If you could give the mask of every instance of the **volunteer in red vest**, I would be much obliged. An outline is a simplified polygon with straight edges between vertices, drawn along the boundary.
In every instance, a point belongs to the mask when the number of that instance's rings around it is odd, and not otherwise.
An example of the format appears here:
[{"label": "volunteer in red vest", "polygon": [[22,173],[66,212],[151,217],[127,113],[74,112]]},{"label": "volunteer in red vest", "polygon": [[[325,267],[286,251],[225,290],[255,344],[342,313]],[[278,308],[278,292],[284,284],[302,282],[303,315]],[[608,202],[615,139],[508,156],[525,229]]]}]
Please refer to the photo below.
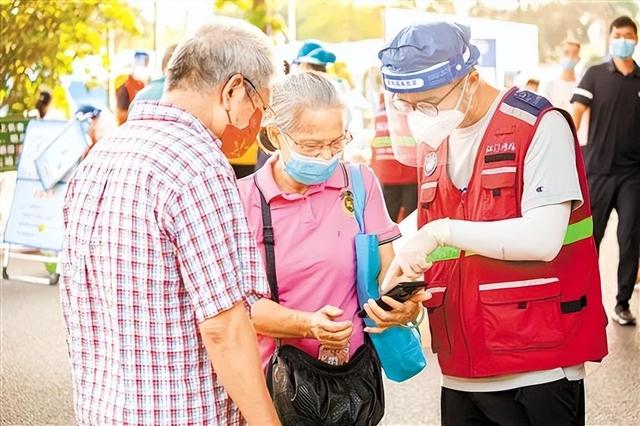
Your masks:
[{"label": "volunteer in red vest", "polygon": [[432,344],[442,371],[442,423],[446,425],[480,424],[567,425],[584,424],[585,408],[584,390],[585,362],[601,360],[607,354],[606,317],[602,304],[599,272],[583,160],[567,113],[553,108],[547,99],[528,91],[496,89],[481,78],[476,69],[480,52],[470,41],[470,28],[454,23],[436,22],[406,27],[379,53],[386,90],[391,139],[398,159],[418,167],[418,231],[400,247],[382,286],[389,289],[401,273],[415,280],[423,274],[433,298],[424,304],[429,314]]},{"label": "volunteer in red vest", "polygon": [[392,220],[399,222],[415,210],[417,206],[417,196],[416,169],[398,162],[394,156],[391,141],[389,137],[388,121],[385,108],[384,99],[381,93],[381,101],[375,115],[375,135],[372,145],[372,151],[371,166],[383,187],[383,193],[387,210]]}]

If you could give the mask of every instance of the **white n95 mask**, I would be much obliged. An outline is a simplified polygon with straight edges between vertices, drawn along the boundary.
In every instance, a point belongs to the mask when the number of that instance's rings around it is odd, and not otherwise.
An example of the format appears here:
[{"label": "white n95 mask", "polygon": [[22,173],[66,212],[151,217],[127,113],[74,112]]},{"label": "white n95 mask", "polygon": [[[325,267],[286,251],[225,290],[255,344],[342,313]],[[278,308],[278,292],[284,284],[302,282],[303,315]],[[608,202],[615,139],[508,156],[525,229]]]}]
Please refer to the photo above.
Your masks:
[{"label": "white n95 mask", "polygon": [[408,116],[408,124],[413,136],[418,143],[425,143],[437,150],[444,140],[461,124],[464,119],[465,114],[457,109],[439,112],[436,117],[430,117],[418,111],[411,112]]},{"label": "white n95 mask", "polygon": [[458,109],[465,93],[468,77],[467,75],[459,98],[454,109],[439,111],[437,116],[429,116],[417,110],[408,114],[408,126],[414,138],[419,143],[425,143],[437,150],[444,140],[448,138],[451,133],[462,124],[471,103],[471,99],[468,101],[466,110],[464,113]]}]

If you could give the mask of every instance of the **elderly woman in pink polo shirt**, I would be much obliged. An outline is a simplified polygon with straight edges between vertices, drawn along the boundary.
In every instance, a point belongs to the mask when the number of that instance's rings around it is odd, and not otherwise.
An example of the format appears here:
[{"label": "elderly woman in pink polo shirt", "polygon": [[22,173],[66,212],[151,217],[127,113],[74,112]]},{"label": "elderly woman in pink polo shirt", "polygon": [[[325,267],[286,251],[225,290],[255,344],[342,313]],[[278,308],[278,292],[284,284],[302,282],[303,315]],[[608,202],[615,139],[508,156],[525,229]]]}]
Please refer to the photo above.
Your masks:
[{"label": "elderly woman in pink polo shirt", "polygon": [[[239,181],[238,185],[250,225],[263,256],[265,252],[260,191],[270,207],[275,245],[276,272],[279,304],[265,298],[252,305],[252,318],[258,335],[262,359],[265,367],[275,348],[274,338],[280,338],[285,345],[292,345],[317,358],[324,348],[347,348],[351,356],[365,341],[366,328],[357,314],[360,309],[356,292],[354,237],[359,229],[354,216],[347,165],[340,160],[344,148],[352,139],[344,121],[345,107],[330,79],[316,73],[304,72],[285,76],[272,90],[272,116],[267,118],[266,129],[275,153],[258,172]],[[391,242],[401,236],[397,225],[389,218],[378,181],[370,169],[363,166],[361,170],[367,196],[364,215],[367,233],[375,234],[379,237],[383,277],[394,255]],[[369,310],[380,328],[414,321],[422,308],[419,303],[409,301],[402,304],[396,303],[393,311],[385,313],[378,309]]]}]

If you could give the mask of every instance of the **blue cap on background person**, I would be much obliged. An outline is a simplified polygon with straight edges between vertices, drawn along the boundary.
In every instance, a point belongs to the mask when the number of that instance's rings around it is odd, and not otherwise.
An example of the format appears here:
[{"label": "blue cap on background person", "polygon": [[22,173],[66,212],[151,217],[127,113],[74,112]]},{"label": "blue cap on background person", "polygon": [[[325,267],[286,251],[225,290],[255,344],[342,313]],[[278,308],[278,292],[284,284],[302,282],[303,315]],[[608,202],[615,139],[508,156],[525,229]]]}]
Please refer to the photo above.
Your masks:
[{"label": "blue cap on background person", "polygon": [[336,55],[326,50],[316,41],[309,40],[305,42],[299,51],[294,63],[307,63],[319,65],[325,65],[329,63],[334,63],[336,60]]},{"label": "blue cap on background person", "polygon": [[470,43],[470,28],[465,25],[449,22],[434,22],[422,24],[416,24],[404,28],[379,52],[378,56],[382,63],[381,69],[385,90],[396,93],[403,93],[422,92],[449,84],[469,73],[478,62],[480,55],[478,48]]},{"label": "blue cap on background person", "polygon": [[303,43],[303,44],[301,48],[300,48],[296,57],[296,59],[307,55],[312,51],[314,50],[322,47],[322,45],[318,42],[314,40],[308,40]]}]

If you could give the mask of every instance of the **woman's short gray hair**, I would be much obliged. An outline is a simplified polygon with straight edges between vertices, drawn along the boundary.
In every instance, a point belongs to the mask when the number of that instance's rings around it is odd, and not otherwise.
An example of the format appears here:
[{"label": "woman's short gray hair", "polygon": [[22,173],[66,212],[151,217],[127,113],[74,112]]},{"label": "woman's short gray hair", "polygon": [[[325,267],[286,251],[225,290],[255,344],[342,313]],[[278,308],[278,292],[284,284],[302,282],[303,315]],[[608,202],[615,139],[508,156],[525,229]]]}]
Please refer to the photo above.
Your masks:
[{"label": "woman's short gray hair", "polygon": [[167,69],[167,91],[178,89],[206,90],[225,82],[232,76],[236,74],[241,74],[251,81],[258,89],[267,87],[276,71],[272,41],[256,27],[241,20],[229,18],[215,18],[214,22],[200,27],[195,34],[180,44],[172,56]]},{"label": "woman's short gray hair", "polygon": [[263,122],[264,126],[274,126],[286,132],[293,131],[301,124],[300,120],[302,113],[305,109],[336,108],[345,108],[345,105],[335,85],[331,80],[320,73],[308,71],[290,74],[275,82],[272,88],[272,101],[271,106],[276,115],[268,115]]}]

